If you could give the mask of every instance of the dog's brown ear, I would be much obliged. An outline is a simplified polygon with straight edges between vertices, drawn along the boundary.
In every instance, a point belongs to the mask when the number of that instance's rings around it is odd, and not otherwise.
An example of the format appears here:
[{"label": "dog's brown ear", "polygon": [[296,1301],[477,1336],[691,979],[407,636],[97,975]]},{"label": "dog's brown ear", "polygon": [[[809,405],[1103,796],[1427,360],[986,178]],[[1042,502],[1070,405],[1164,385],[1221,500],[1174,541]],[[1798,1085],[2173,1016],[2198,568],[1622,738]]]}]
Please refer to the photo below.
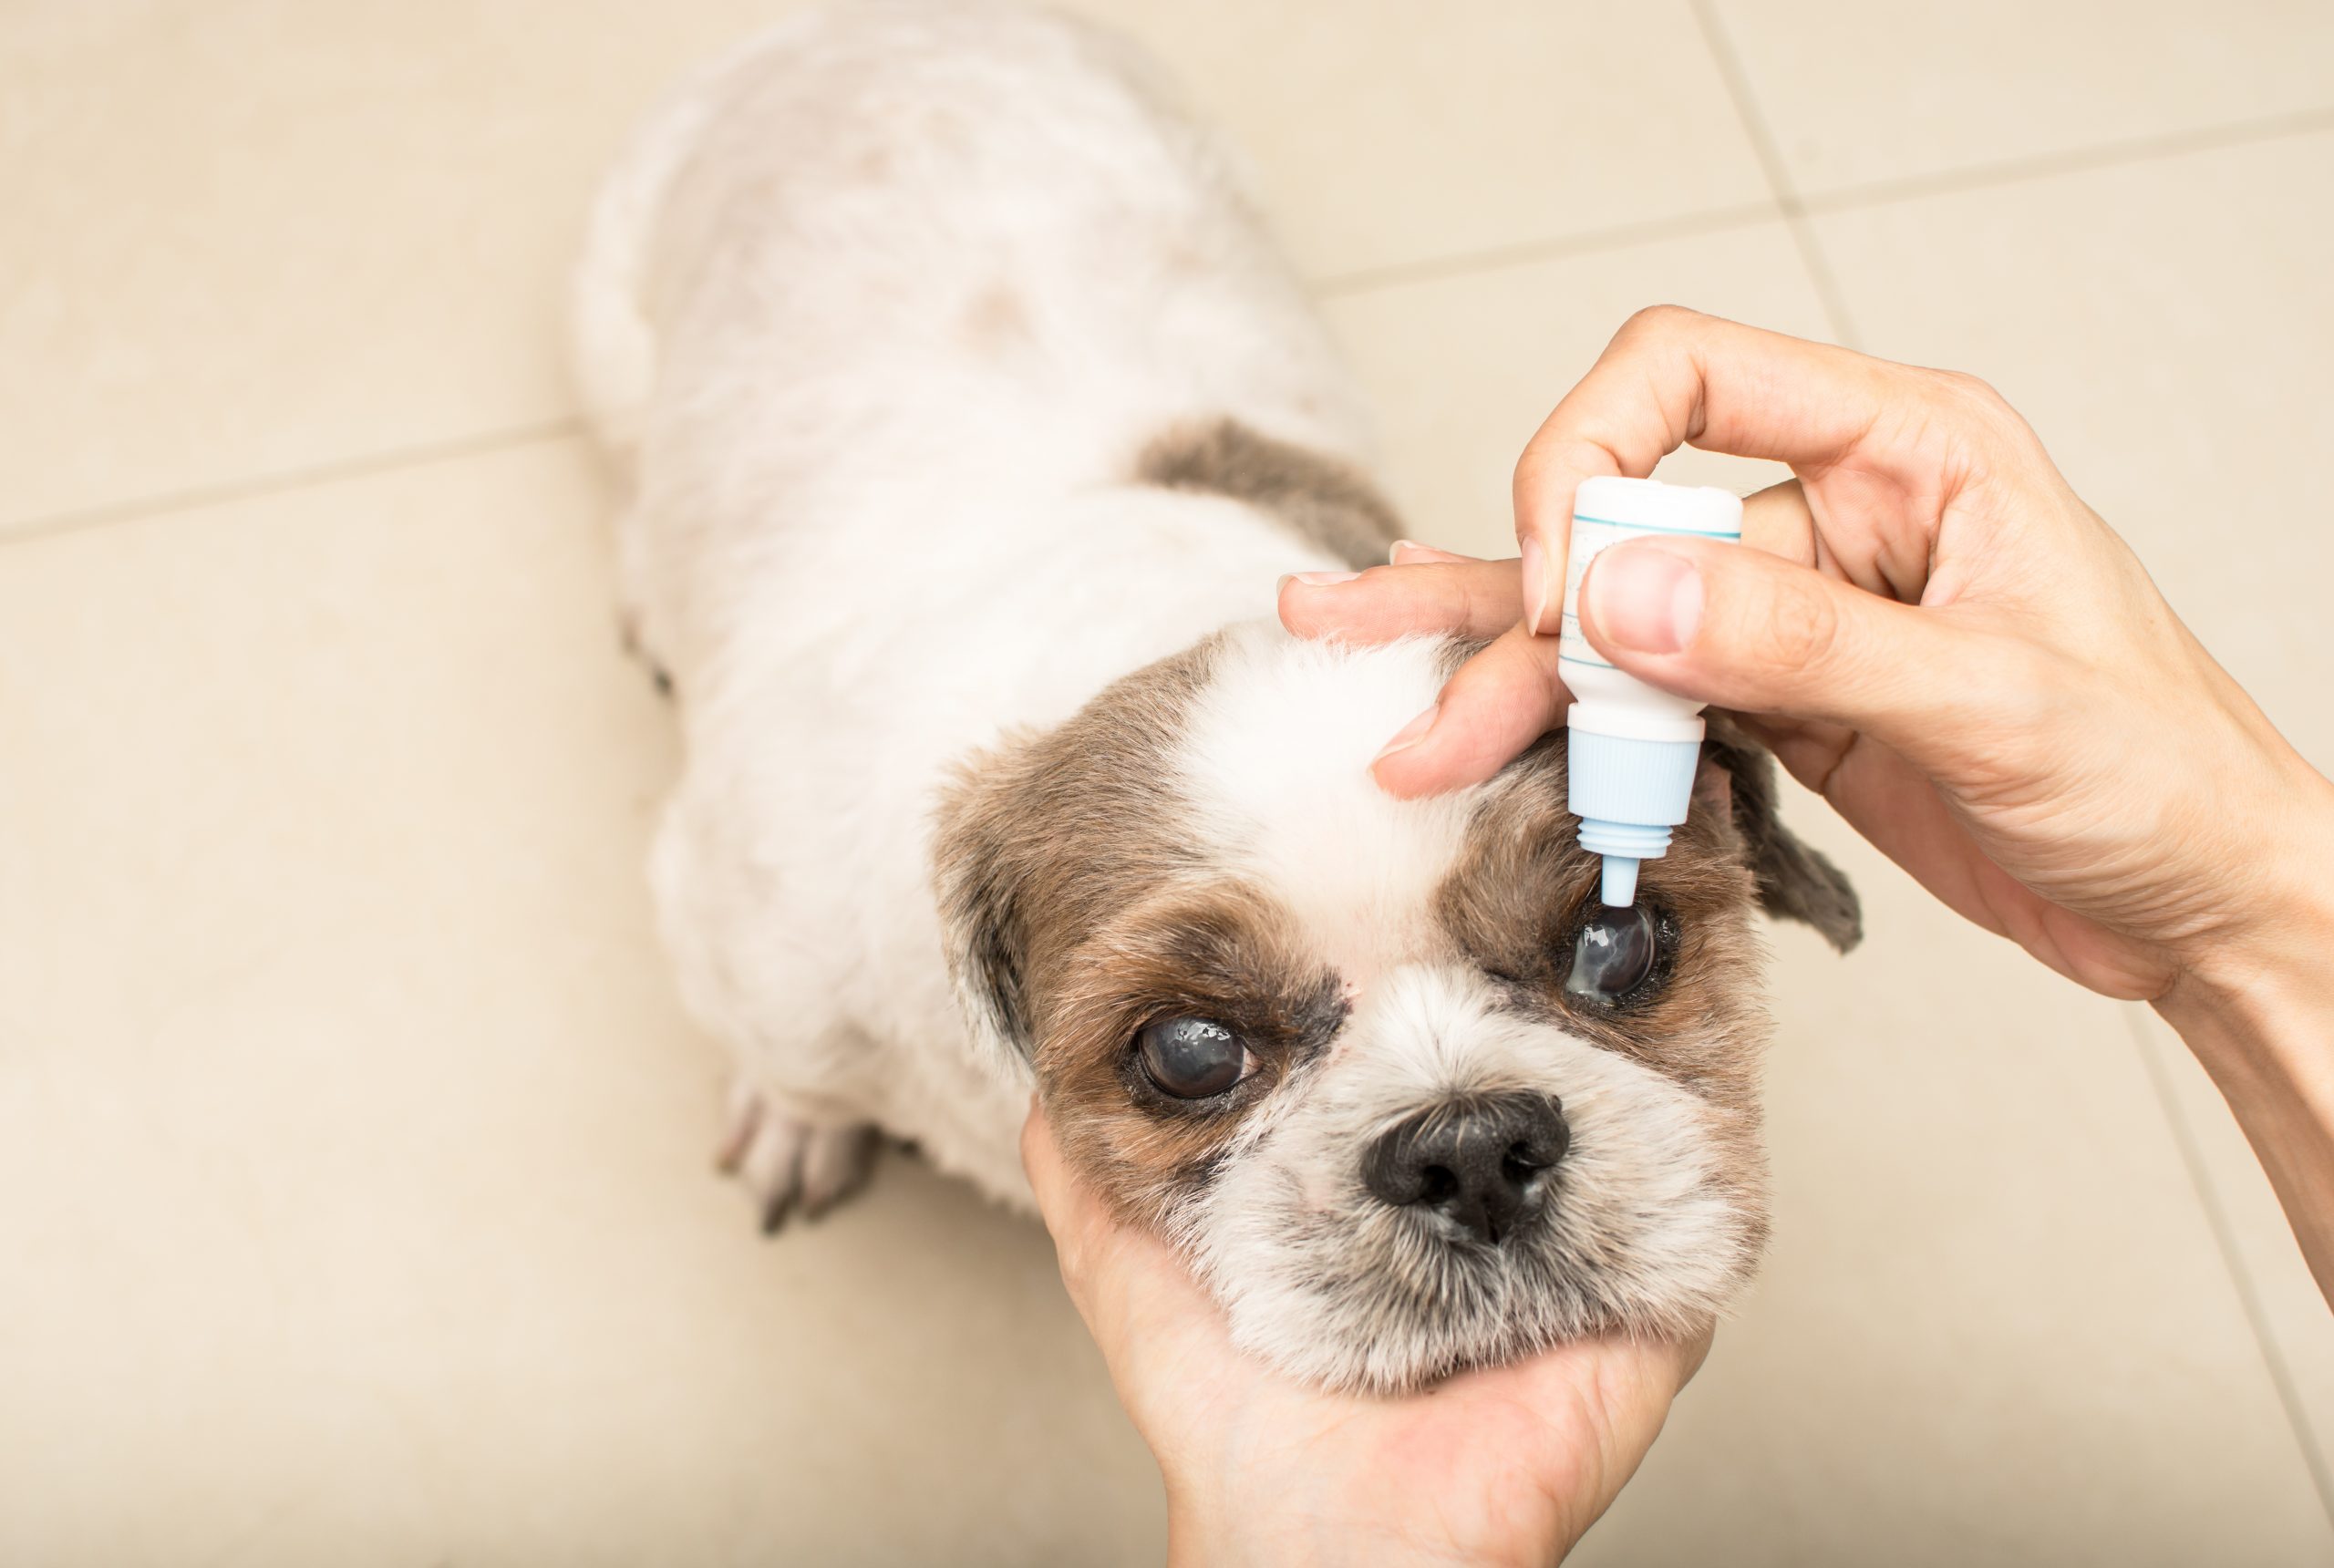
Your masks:
[{"label": "dog's brown ear", "polygon": [[1754,876],[1761,903],[1773,916],[1799,921],[1816,929],[1841,953],[1852,949],[1863,937],[1860,900],[1845,876],[1827,859],[1795,837],[1782,823],[1777,811],[1775,766],[1771,754],[1748,737],[1733,718],[1714,711],[1709,714],[1703,763],[1721,774],[1730,800],[1730,820],[1742,841],[1746,861]]},{"label": "dog's brown ear", "polygon": [[1028,835],[1022,830],[1030,747],[1017,740],[977,754],[961,765],[935,810],[932,855],[934,878],[948,967],[976,1052],[1005,1075],[1023,1084],[1029,1082],[1032,1045],[1027,972],[1031,921]]}]

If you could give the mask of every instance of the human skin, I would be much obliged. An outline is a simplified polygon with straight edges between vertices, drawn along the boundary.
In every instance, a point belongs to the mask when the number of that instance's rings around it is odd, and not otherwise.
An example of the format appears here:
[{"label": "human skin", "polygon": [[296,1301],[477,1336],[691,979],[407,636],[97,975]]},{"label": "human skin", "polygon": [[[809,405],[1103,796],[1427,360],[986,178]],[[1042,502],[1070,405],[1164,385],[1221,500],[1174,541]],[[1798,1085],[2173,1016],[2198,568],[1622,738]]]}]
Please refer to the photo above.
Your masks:
[{"label": "human skin", "polygon": [[[1742,548],[1679,537],[1629,542],[1601,554],[1582,584],[1582,628],[1602,655],[1652,685],[1737,711],[1787,769],[1950,907],[2094,991],[2153,1004],[2208,1068],[2264,1164],[2321,1289],[2334,1301],[2334,785],[2306,762],[2174,614],[2129,548],[2069,487],[2026,422],[1985,384],[1664,307],[1634,316],[1532,439],[1514,474],[1519,558],[1492,562],[1405,546],[1389,567],[1284,581],[1278,610],[1293,632],[1366,642],[1430,632],[1492,638],[1373,764],[1382,788],[1413,797],[1481,781],[1561,720],[1566,705],[1554,635],[1574,489],[1593,475],[1644,475],[1680,444],[1788,463],[1796,479],[1746,500]],[[1039,1124],[1024,1147],[1076,1299],[1166,1478],[1175,1542],[1209,1541],[1205,1561],[1555,1561],[1594,1520],[1638,1463],[1701,1348],[1590,1344],[1443,1387],[1514,1414],[1549,1413],[1536,1442],[1455,1450],[1424,1492],[1403,1484],[1430,1444],[1456,1442],[1430,1394],[1337,1417],[1328,1483],[1282,1461],[1306,1453],[1326,1408],[1232,1353],[1213,1309],[1158,1245],[1112,1232],[1061,1179]],[[1517,1522],[1512,1536],[1485,1535],[1494,1514]],[[1342,1520],[1366,1534],[1323,1536]]]},{"label": "human skin", "polygon": [[1630,1478],[1709,1345],[1707,1331],[1687,1343],[1631,1339],[1577,1341],[1494,1369],[1468,1372],[1411,1396],[1325,1393],[1282,1376],[1233,1347],[1223,1314],[1163,1243],[1114,1222],[1095,1196],[1074,1183],[1033,1100],[1022,1152],[1070,1295],[1104,1355],[1120,1400],[1160,1464],[1170,1510],[1170,1564],[1544,1564],[1559,1561]]}]

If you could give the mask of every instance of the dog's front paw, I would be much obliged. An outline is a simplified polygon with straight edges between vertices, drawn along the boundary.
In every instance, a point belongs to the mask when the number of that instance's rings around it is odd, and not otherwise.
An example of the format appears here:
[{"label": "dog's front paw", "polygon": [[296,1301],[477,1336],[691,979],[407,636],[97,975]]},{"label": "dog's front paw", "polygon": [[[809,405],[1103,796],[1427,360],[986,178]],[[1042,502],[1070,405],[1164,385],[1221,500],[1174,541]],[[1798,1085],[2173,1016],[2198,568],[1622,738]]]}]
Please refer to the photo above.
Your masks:
[{"label": "dog's front paw", "polygon": [[740,1081],[731,1092],[726,1125],[717,1155],[718,1169],[738,1177],[754,1198],[765,1233],[777,1231],[791,1213],[813,1219],[862,1186],[872,1168],[877,1136],[873,1124],[821,1122],[798,1116],[783,1099]]}]

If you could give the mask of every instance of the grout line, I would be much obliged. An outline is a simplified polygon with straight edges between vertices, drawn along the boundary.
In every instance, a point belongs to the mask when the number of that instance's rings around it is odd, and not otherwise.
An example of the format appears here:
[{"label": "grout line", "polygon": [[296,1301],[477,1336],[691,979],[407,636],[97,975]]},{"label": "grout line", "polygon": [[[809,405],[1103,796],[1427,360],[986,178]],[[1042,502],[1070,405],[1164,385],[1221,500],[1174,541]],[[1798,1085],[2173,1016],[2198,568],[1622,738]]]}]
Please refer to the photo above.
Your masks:
[{"label": "grout line", "polygon": [[1750,226],[1777,219],[1781,211],[1773,201],[1761,201],[1577,232],[1554,238],[1330,274],[1313,282],[1312,292],[1323,298],[1472,273]]},{"label": "grout line", "polygon": [[2194,1128],[2182,1107],[2163,1056],[2165,1047],[2139,1003],[2123,1003],[2121,1008],[2215,1240],[2297,1444],[2330,1524],[2334,1522],[2334,1480],[2250,1272],[2246,1267],[2220,1191],[2209,1171]]},{"label": "grout line", "polygon": [[1749,92],[1737,58],[1722,43],[1711,43],[1731,90],[1741,92],[1738,106],[1775,199],[1472,252],[1462,252],[1323,276],[1311,282],[1313,293],[1326,298],[1489,270],[1781,220],[1792,225],[1816,286],[1846,326],[1844,302],[1806,218],[1952,193],[2334,129],[2334,108],[2226,123],[2187,131],[2096,144],[2072,150],[1802,194],[1791,188],[1765,123],[1742,107]]},{"label": "grout line", "polygon": [[215,484],[156,494],[98,506],[0,522],[0,545],[53,537],[171,511],[193,510],[380,474],[402,469],[425,467],[573,437],[583,429],[580,420],[571,417],[434,442],[420,443]]},{"label": "grout line", "polygon": [[1714,0],[1690,0],[1690,6],[1720,73],[1782,217],[1790,230],[1812,287],[1822,304],[1836,343],[1853,348],[1859,346],[1859,335],[1834,273],[1823,254],[1805,205],[1796,192],[1770,126],[1758,110],[1748,73],[1716,13]]},{"label": "grout line", "polygon": [[[2334,129],[2334,108],[2289,113],[1865,184],[1801,195],[1792,188],[1769,129],[1752,108],[1746,77],[1708,0],[1691,2],[1774,196],[1770,202],[1741,204],[1549,239],[1329,274],[1310,284],[1316,296],[1327,299],[1394,286],[1781,221],[1788,226],[1837,338],[1853,347],[1857,336],[1843,294],[1809,221],[1813,214],[1860,210],[1936,194],[1947,194]],[[346,458],[253,477],[0,523],[0,547],[176,511],[200,508],[485,454],[576,435],[583,424],[573,417]]]},{"label": "grout line", "polygon": [[1968,191],[2334,129],[2334,107],[2220,124],[2195,129],[2095,144],[2071,150],[1835,188],[1800,198],[1802,207],[1811,212],[1846,211],[1933,195]]}]

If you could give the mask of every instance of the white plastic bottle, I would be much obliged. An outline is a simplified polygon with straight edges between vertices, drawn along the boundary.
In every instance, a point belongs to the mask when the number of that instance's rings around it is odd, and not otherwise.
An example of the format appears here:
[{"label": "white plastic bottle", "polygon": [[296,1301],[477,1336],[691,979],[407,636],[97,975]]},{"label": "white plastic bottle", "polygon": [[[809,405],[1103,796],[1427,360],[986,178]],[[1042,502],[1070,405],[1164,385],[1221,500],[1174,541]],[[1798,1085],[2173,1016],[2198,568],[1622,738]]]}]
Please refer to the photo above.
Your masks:
[{"label": "white plastic bottle", "polygon": [[1581,819],[1579,843],[1604,857],[1600,895],[1606,905],[1627,907],[1634,903],[1640,861],[1664,855],[1675,827],[1687,820],[1706,724],[1699,716],[1705,705],[1648,686],[1607,663],[1581,631],[1577,608],[1582,580],[1596,555],[1617,542],[1661,535],[1688,535],[1740,542],[1742,513],[1740,499],[1724,490],[1626,478],[1592,478],[1580,483],[1574,504],[1559,643],[1560,675],[1576,700],[1568,710],[1568,808]]}]

